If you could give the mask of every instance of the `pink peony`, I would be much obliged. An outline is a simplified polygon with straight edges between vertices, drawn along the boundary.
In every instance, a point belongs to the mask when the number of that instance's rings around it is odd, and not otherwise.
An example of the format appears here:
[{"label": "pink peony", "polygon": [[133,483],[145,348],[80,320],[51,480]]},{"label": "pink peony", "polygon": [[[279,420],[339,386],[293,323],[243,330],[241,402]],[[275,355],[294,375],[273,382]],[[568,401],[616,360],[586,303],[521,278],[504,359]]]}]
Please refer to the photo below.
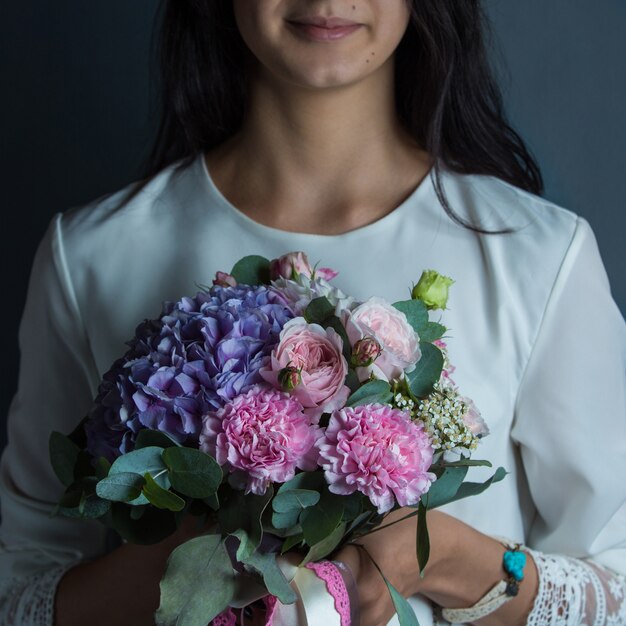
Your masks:
[{"label": "pink peony", "polygon": [[324,469],[330,492],[342,495],[349,495],[357,490],[366,495],[377,508],[380,514],[392,509],[396,501],[401,506],[415,505],[437,477],[428,471],[433,459],[433,451],[430,440],[421,423],[413,422],[406,413],[386,405],[372,404],[352,408],[348,407],[334,412],[324,435],[315,443],[320,453],[319,464]]},{"label": "pink peony", "polygon": [[421,356],[419,345],[419,337],[408,321],[405,314],[394,307],[382,298],[373,297],[351,311],[344,313],[344,321],[349,339],[353,346],[361,339],[370,336],[377,340],[382,348],[382,352],[375,362],[365,368],[357,368],[357,373],[361,381],[366,380],[372,374],[379,379],[394,380],[400,378],[404,371],[411,371]]},{"label": "pink peony", "polygon": [[307,323],[304,318],[299,317],[291,320],[285,324],[281,332],[279,342],[272,352],[270,364],[260,370],[260,375],[277,388],[281,386],[281,372],[287,368],[294,368],[299,372],[299,376],[292,379],[295,385],[290,385],[290,394],[300,402],[311,419],[316,420],[324,412],[329,412],[344,405],[351,391],[344,383],[348,370],[348,365],[342,353],[342,338],[331,328],[325,329],[319,325]]},{"label": "pink peony", "polygon": [[246,493],[251,492],[261,496],[271,482],[284,482],[293,478],[296,469],[315,470],[317,454],[314,444],[318,430],[304,414],[302,405],[293,397],[278,390],[256,385],[247,392],[235,397],[222,408],[203,417],[203,425],[200,437],[200,449],[213,456],[221,466],[232,473],[235,481],[245,487]]},{"label": "pink peony", "polygon": [[270,277],[275,280],[281,278],[291,279],[295,280],[300,273],[307,277],[311,277],[313,270],[304,252],[291,252],[271,261],[270,266]]}]

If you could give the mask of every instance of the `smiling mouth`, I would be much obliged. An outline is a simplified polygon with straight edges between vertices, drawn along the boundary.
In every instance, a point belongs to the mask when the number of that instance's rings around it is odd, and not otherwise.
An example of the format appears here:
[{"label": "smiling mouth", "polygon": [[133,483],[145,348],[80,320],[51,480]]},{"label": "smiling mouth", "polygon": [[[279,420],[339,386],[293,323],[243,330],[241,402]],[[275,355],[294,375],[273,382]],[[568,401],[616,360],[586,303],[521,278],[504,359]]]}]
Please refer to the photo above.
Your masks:
[{"label": "smiling mouth", "polygon": [[286,20],[290,28],[298,35],[308,40],[317,42],[332,41],[343,39],[362,27],[362,24],[347,20],[332,17],[328,18],[313,16],[310,17],[298,18]]}]

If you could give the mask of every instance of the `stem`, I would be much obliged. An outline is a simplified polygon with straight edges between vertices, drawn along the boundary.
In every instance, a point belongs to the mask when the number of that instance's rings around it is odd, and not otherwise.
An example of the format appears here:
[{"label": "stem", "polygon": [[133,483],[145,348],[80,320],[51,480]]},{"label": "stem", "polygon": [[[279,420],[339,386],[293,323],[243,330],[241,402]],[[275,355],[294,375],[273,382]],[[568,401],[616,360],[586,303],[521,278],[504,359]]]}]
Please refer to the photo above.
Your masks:
[{"label": "stem", "polygon": [[155,480],[159,477],[165,473],[167,473],[168,469],[166,468],[165,468],[153,476],[154,481]]},{"label": "stem", "polygon": [[[375,528],[362,535],[359,535],[359,537],[362,537],[373,534],[373,533],[386,528],[393,526],[393,525],[411,518],[418,515],[418,511],[414,511],[404,517],[384,525]],[[357,545],[356,543],[352,545]]]}]

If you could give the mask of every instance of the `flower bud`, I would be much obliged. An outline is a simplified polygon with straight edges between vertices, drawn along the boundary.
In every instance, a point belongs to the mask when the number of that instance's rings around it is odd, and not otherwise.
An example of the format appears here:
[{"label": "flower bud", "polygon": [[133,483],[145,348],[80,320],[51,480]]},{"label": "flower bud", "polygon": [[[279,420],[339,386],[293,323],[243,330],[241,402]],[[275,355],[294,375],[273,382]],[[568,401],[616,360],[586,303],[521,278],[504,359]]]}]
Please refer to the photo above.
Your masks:
[{"label": "flower bud", "polygon": [[370,336],[366,336],[355,343],[352,350],[352,367],[368,367],[379,357],[382,351],[382,347],[377,340]]},{"label": "flower bud", "polygon": [[270,279],[275,280],[282,278],[293,280],[297,280],[298,275],[302,274],[307,277],[311,277],[313,270],[304,252],[291,252],[271,261],[270,268]]},{"label": "flower bud", "polygon": [[422,301],[428,309],[445,309],[448,298],[448,289],[454,282],[451,278],[444,276],[433,270],[425,270],[422,274],[418,282],[413,288],[411,295],[413,299]]},{"label": "flower bud", "polygon": [[284,391],[290,391],[296,388],[302,382],[301,369],[292,366],[288,366],[281,369],[278,374],[278,381]]},{"label": "flower bud", "polygon": [[218,271],[214,280],[213,281],[213,286],[228,287],[233,287],[237,286],[237,282],[233,276],[229,274],[224,272]]}]

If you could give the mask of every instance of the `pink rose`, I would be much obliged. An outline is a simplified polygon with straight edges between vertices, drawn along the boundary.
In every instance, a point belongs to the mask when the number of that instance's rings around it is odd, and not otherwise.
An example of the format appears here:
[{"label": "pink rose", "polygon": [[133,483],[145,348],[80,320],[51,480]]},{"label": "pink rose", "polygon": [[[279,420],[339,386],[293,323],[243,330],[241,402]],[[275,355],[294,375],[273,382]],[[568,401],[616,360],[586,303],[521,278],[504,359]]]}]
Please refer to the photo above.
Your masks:
[{"label": "pink rose", "polygon": [[475,437],[481,438],[487,436],[490,432],[488,427],[481,415],[473,400],[468,397],[461,397],[462,402],[466,404],[466,411],[463,415],[463,421],[465,425]]},{"label": "pink rose", "polygon": [[300,273],[307,277],[311,277],[313,270],[304,252],[291,252],[271,261],[270,266],[270,279],[275,280],[281,278],[291,279],[295,280]]},{"label": "pink rose", "polygon": [[316,468],[317,452],[314,445],[319,429],[313,425],[303,411],[303,407],[295,398],[278,390],[257,385],[247,392],[236,397],[218,411],[209,413],[203,417],[203,425],[200,437],[200,449],[213,456],[221,466],[232,473],[235,482],[245,488],[246,492],[262,495],[271,482],[284,482],[294,478],[296,467],[310,472]]},{"label": "pink rose", "polygon": [[325,329],[319,325],[307,323],[304,318],[300,317],[291,320],[285,324],[281,332],[279,344],[272,351],[270,365],[260,370],[261,376],[276,387],[280,387],[279,373],[286,368],[295,368],[299,373],[298,377],[292,379],[290,394],[300,402],[311,419],[317,419],[324,413],[344,406],[350,391],[344,383],[348,370],[348,365],[342,353],[342,339],[332,328]]},{"label": "pink rose", "polygon": [[315,278],[321,278],[325,280],[325,281],[329,281],[335,278],[338,274],[338,272],[330,268],[316,268],[314,271]]},{"label": "pink rose", "polygon": [[358,341],[367,337],[372,337],[382,346],[382,352],[370,366],[357,368],[357,374],[360,380],[366,380],[372,374],[378,378],[389,380],[394,380],[400,378],[404,371],[410,372],[421,357],[418,335],[409,323],[404,313],[398,310],[382,298],[373,297],[351,311],[344,313],[344,322],[351,345],[354,346]]},{"label": "pink rose", "polygon": [[317,440],[316,445],[320,454],[318,462],[323,469],[331,492],[342,495],[349,495],[357,490],[367,496],[381,514],[393,508],[396,501],[401,506],[415,505],[437,477],[428,471],[433,461],[433,448],[422,423],[413,422],[404,411],[380,404],[353,407],[346,407],[333,413],[324,435]]},{"label": "pink rose", "polygon": [[237,283],[236,279],[231,275],[222,271],[218,271],[214,280],[213,281],[213,286],[230,287],[236,287]]}]

